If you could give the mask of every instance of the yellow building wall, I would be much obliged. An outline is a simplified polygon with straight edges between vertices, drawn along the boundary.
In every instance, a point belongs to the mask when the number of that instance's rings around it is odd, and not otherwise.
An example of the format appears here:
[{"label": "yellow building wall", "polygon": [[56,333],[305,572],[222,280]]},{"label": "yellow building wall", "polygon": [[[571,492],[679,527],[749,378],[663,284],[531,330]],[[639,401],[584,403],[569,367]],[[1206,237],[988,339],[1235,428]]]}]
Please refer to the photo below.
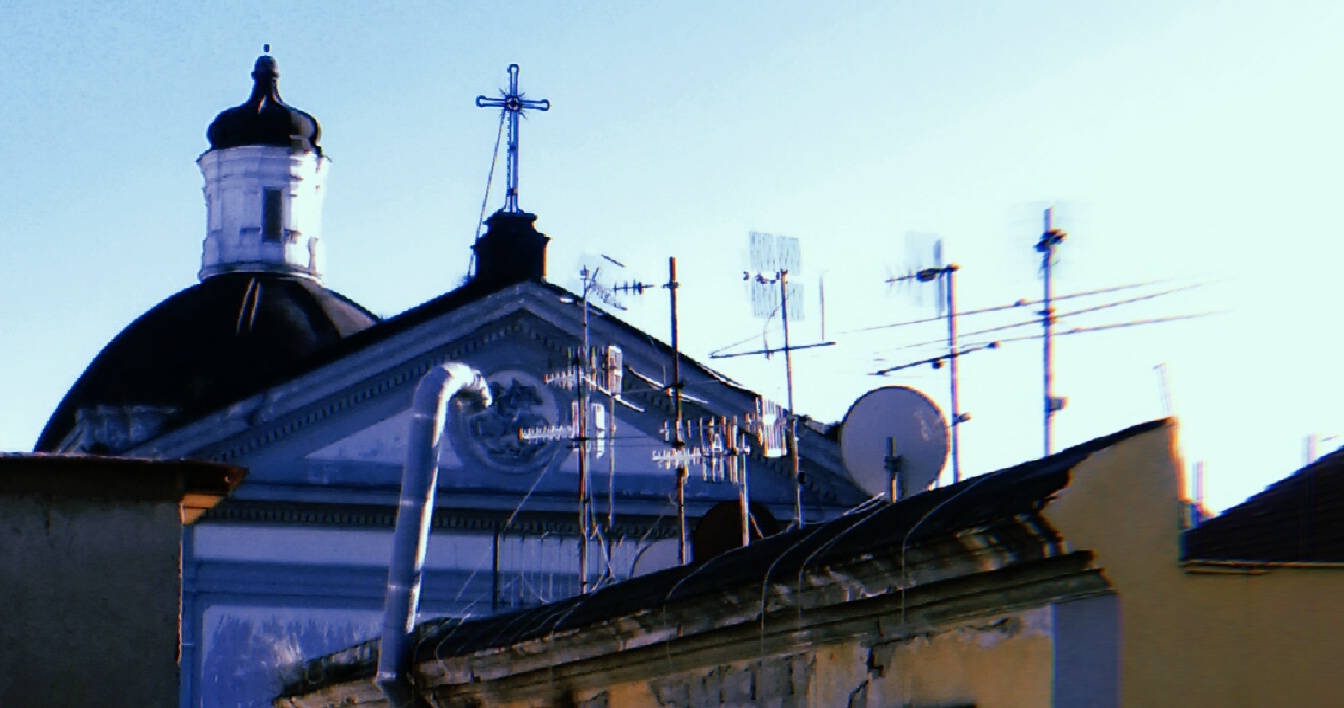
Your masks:
[{"label": "yellow building wall", "polygon": [[1128,707],[1163,706],[1344,706],[1344,568],[1288,568],[1207,572],[1211,569],[1180,565],[1180,475],[1174,423],[1095,454],[1075,469],[1073,480],[1044,511],[1072,547],[1095,551],[1095,562],[1118,592],[1122,643],[1120,654],[1121,705]]},{"label": "yellow building wall", "polygon": [[[931,636],[922,636],[891,647],[889,659],[878,649],[877,657],[887,664],[880,677],[873,677],[866,706],[923,706],[974,705],[980,708],[1047,707],[1051,705],[1052,689],[1053,645],[1050,607],[1045,607],[966,624]],[[816,706],[849,705],[841,699],[846,697],[837,690],[810,704]]]},{"label": "yellow building wall", "polygon": [[[623,708],[656,708],[674,706],[850,707],[975,705],[979,708],[1048,708],[1051,704],[1053,648],[1051,610],[1047,607],[992,616],[940,628],[937,632],[872,647],[856,642],[818,647],[795,655],[765,658],[709,667],[578,693],[571,704],[619,706]],[[554,699],[513,704],[538,708],[563,703]]]}]

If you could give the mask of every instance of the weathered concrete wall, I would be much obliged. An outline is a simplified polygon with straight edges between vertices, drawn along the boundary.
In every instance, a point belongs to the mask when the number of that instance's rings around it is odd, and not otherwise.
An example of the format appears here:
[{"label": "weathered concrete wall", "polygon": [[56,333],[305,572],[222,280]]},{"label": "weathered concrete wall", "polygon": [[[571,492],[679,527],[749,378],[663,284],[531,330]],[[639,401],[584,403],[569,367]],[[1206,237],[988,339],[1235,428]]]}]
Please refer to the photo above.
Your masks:
[{"label": "weathered concrete wall", "polygon": [[0,496],[0,706],[176,706],[178,693],[179,511],[176,501],[106,501],[65,499],[34,496]]},{"label": "weathered concrete wall", "polygon": [[1120,704],[1126,706],[1337,706],[1344,695],[1344,671],[1340,671],[1339,641],[1344,633],[1344,568],[1249,567],[1242,569],[1192,566],[1184,569],[1180,563],[1180,476],[1174,428],[1169,426],[1101,452],[1075,469],[1073,482],[1045,512],[1074,547],[1094,549],[1096,562],[1118,591],[1120,626]]},{"label": "weathered concrete wall", "polygon": [[[1048,607],[1012,612],[945,626],[904,640],[873,645],[857,642],[816,647],[792,655],[767,657],[692,670],[565,696],[560,686],[552,699],[506,704],[514,708],[568,705],[588,707],[655,708],[720,706],[790,708],[819,707],[878,708],[884,706],[976,706],[980,708],[1045,708],[1052,705],[1052,610]],[[874,623],[896,622],[898,618],[874,616]]]}]

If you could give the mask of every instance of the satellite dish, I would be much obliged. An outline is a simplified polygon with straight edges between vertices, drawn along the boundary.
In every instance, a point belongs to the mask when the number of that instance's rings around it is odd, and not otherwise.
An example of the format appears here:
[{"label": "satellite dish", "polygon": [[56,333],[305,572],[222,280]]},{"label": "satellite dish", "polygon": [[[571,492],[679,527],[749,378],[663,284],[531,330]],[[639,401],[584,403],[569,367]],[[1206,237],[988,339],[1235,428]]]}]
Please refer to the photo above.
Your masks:
[{"label": "satellite dish", "polygon": [[[948,454],[948,426],[941,412],[933,402],[919,391],[903,386],[889,386],[868,391],[852,405],[843,420],[840,436],[842,458],[853,481],[870,494],[890,497],[894,491],[898,499],[927,490],[942,470]],[[895,481],[887,460],[893,453],[899,460]]]}]

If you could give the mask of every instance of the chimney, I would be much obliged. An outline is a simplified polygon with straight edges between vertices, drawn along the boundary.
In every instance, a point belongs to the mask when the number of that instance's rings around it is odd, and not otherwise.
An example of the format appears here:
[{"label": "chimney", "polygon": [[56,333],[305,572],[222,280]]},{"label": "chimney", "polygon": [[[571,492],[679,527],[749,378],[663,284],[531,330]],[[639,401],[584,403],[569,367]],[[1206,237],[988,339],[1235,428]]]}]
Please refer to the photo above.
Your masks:
[{"label": "chimney", "polygon": [[486,220],[487,230],[472,247],[476,257],[476,266],[471,284],[491,290],[526,281],[538,281],[544,279],[546,272],[546,249],[549,238],[535,229],[536,214],[522,212],[507,212],[500,210]]}]

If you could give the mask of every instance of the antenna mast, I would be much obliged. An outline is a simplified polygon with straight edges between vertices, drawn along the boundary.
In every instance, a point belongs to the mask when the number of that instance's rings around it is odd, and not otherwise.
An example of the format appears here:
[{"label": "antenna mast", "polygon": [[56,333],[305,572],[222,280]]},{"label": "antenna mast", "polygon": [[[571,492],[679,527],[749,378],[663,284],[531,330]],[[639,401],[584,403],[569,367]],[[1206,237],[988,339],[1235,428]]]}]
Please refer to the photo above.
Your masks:
[{"label": "antenna mast", "polygon": [[1042,256],[1042,271],[1044,286],[1042,317],[1043,335],[1043,428],[1044,457],[1052,454],[1053,443],[1052,436],[1052,423],[1053,415],[1064,407],[1065,399],[1055,397],[1053,393],[1053,351],[1052,347],[1054,316],[1052,305],[1052,265],[1056,248],[1063,242],[1068,234],[1052,226],[1053,207],[1046,209],[1044,213],[1044,227],[1042,235],[1035,248]]},{"label": "antenna mast", "polygon": [[[977,349],[959,350],[957,338],[955,299],[955,274],[959,267],[955,264],[944,264],[941,238],[931,242],[933,266],[924,266],[925,256],[923,244],[912,239],[912,235],[907,235],[908,275],[888,279],[888,284],[913,281],[920,283],[938,283],[940,297],[936,302],[936,307],[945,308],[948,333],[947,342],[948,354],[926,361],[938,369],[946,359],[949,368],[950,390],[949,404],[951,415],[949,423],[950,439],[950,453],[954,484],[961,481],[959,458],[959,425],[970,420],[970,414],[960,412],[957,363],[960,356]],[[875,373],[882,375],[907,367],[903,365],[885,369]]]},{"label": "antenna mast", "polygon": [[949,264],[933,277],[946,277],[946,305],[947,309],[950,389],[951,427],[951,440],[950,449],[953,471],[953,484],[959,483],[961,478],[959,460],[959,434],[960,424],[969,420],[970,416],[960,412],[958,393],[958,379],[957,364],[959,357],[957,340],[954,275],[958,268],[956,264]]},{"label": "antenna mast", "polygon": [[[578,594],[586,594],[589,589],[589,548],[595,534],[593,499],[589,460],[592,442],[599,442],[598,457],[605,453],[614,428],[614,409],[602,409],[597,439],[591,434],[590,417],[599,415],[591,401],[591,392],[606,393],[609,403],[621,402],[619,394],[622,355],[619,347],[612,345],[604,348],[600,367],[595,361],[596,353],[591,345],[590,326],[590,296],[594,293],[604,299],[611,297],[611,292],[597,281],[600,268],[589,269],[585,264],[579,273],[583,282],[582,305],[582,342],[578,351],[572,351],[568,368],[545,375],[545,383],[575,392],[570,424],[526,429],[519,431],[520,440],[533,442],[548,441],[568,437],[578,453],[578,527],[580,536],[578,550]],[[603,374],[600,381],[597,373],[600,368]],[[609,519],[615,513],[609,508]]]},{"label": "antenna mast", "polygon": [[797,418],[794,397],[793,374],[791,353],[787,293],[787,284],[788,268],[783,268],[778,273],[781,301],[780,307],[782,320],[784,344],[783,348],[786,366],[787,403],[789,411],[789,444],[791,453],[792,475],[795,482],[795,507],[797,524],[801,527],[804,522],[802,498],[802,480],[800,474],[800,455],[798,447]]},{"label": "antenna mast", "polygon": [[[753,308],[755,316],[768,320],[777,312],[781,313],[784,341],[783,348],[766,347],[760,350],[728,354],[710,354],[711,358],[724,358],[755,354],[769,355],[776,352],[784,352],[786,367],[787,405],[789,446],[792,459],[792,473],[795,486],[795,521],[799,527],[804,523],[802,492],[801,461],[797,431],[797,416],[794,404],[792,363],[791,354],[792,350],[834,345],[834,341],[797,346],[791,345],[789,323],[790,316],[788,275],[799,268],[800,252],[798,239],[765,233],[750,232],[751,268],[757,272],[744,271],[744,279],[750,283]],[[795,317],[800,318],[802,314],[801,286],[794,284]],[[777,302],[771,288],[777,282],[780,288]]]},{"label": "antenna mast", "polygon": [[[670,297],[670,313],[671,339],[673,350],[673,389],[675,413],[675,420],[673,445],[675,450],[679,452],[685,447],[682,431],[683,413],[683,385],[680,373],[680,363],[678,309],[677,291],[679,284],[676,277],[676,257],[669,257],[669,279],[667,285]],[[688,467],[683,459],[676,468],[676,503],[678,511],[679,531],[679,563],[684,566],[689,562],[688,537],[685,504],[685,490],[688,474]]]}]

